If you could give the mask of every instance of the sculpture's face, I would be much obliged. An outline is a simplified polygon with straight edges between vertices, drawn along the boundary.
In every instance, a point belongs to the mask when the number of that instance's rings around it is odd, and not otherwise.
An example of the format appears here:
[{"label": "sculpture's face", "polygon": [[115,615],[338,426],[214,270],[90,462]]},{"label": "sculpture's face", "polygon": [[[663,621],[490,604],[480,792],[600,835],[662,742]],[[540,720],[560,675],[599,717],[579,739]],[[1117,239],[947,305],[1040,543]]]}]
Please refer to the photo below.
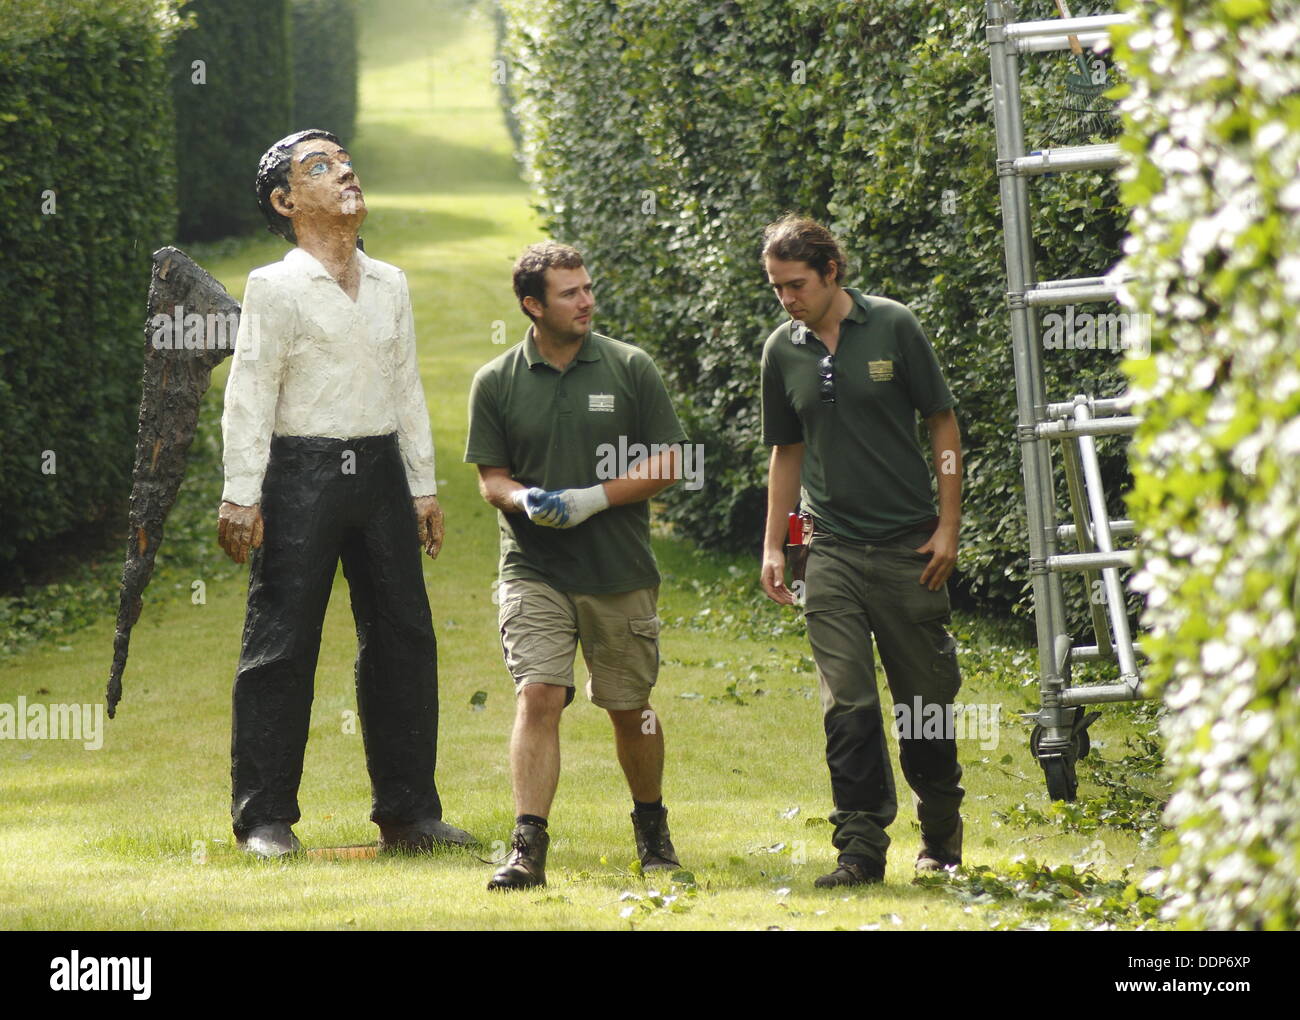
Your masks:
[{"label": "sculpture's face", "polygon": [[289,176],[289,192],[277,189],[271,203],[278,211],[295,221],[295,233],[302,222],[315,220],[342,221],[353,227],[359,226],[367,212],[362,191],[348,152],[333,141],[317,138],[304,140],[296,145],[291,158]]}]

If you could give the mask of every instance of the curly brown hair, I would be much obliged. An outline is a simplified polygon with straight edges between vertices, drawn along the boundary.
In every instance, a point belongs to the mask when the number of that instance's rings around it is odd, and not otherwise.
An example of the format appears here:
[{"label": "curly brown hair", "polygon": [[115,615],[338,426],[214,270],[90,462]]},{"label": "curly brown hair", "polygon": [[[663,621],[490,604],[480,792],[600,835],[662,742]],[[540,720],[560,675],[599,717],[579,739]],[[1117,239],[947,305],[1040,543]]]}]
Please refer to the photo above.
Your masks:
[{"label": "curly brown hair", "polygon": [[523,303],[525,297],[535,297],[544,307],[546,304],[546,290],[545,273],[548,268],[560,268],[571,269],[582,268],[585,264],[580,253],[573,247],[553,241],[546,241],[529,245],[519,257],[513,267],[513,287],[521,309],[527,317],[533,318]]}]

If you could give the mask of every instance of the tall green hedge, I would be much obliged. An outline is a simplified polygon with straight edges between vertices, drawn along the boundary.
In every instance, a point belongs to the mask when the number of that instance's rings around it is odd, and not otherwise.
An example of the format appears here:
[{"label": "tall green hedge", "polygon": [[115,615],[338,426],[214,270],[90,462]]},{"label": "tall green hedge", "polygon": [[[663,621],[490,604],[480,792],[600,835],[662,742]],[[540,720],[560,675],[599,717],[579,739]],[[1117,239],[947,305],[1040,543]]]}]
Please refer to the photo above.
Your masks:
[{"label": "tall green hedge", "polygon": [[291,17],[293,56],[293,128],[321,128],[331,131],[350,144],[355,134],[358,88],[358,48],[356,6],[355,0],[291,0]]},{"label": "tall green hedge", "polygon": [[293,90],[287,0],[189,0],[181,10],[193,24],[178,37],[173,57],[172,86],[176,109],[179,224],[181,240],[203,240],[252,231],[264,222],[258,210],[252,184],[259,158],[271,143],[292,131]]},{"label": "tall green hedge", "polygon": [[172,4],[155,0],[50,0],[38,5],[0,4],[0,290],[6,301],[0,351],[0,569],[12,570],[19,550],[93,521],[121,503],[129,484],[139,394],[141,327],[152,250],[173,239],[176,214],[173,129],[166,51],[177,22]]},{"label": "tall green hedge", "polygon": [[[680,529],[706,544],[754,547],[760,539],[767,454],[759,433],[758,364],[761,342],[784,315],[766,285],[758,260],[762,225],[791,209],[826,221],[845,243],[851,264],[848,284],[908,303],[928,331],[958,402],[967,470],[960,572],[967,589],[980,597],[1013,602],[1025,596],[1027,551],[1015,411],[983,3],[916,0],[749,0],[704,4],[681,0],[503,2],[510,22],[511,88],[524,133],[525,157],[552,235],[580,246],[595,269],[602,329],[649,347],[668,376],[689,434],[706,445],[705,486],[701,493],[674,492],[670,514]],[[1040,277],[1095,275],[1118,261],[1123,222],[1111,177],[1095,173],[1034,182]],[[1057,120],[1071,63],[1065,55],[1028,59],[1023,77],[1031,145],[1071,141]],[[1045,351],[1049,397],[1064,400],[1077,391],[1112,395],[1124,387],[1115,351]],[[1105,474],[1116,494],[1128,481],[1123,444],[1102,443]],[[1055,17],[1053,3],[1023,4],[1023,17]]]},{"label": "tall green hedge", "polygon": [[1167,904],[1189,926],[1294,930],[1300,923],[1300,425],[1300,5],[1293,0],[1128,0],[1140,24],[1117,49],[1133,80],[1124,106],[1133,165],[1124,185],[1125,199],[1134,205],[1130,257],[1132,306],[1154,316],[1153,359],[1132,365],[1133,389],[1147,400],[1146,422],[1136,440],[1133,515],[1141,527],[1143,568],[1135,583],[1148,593],[1150,675],[1170,709],[1163,726],[1175,788],[1165,819],[1176,828],[1167,851]]}]

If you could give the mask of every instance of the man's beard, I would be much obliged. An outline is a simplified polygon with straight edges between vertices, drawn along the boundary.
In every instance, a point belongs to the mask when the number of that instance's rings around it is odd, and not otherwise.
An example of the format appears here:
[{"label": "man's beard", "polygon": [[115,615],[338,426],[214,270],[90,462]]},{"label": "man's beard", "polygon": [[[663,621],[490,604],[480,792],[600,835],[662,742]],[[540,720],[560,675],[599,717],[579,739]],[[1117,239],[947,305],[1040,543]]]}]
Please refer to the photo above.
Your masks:
[{"label": "man's beard", "polygon": [[589,330],[589,326],[579,326],[571,323],[561,330],[556,330],[551,334],[563,342],[575,342],[585,337]]}]

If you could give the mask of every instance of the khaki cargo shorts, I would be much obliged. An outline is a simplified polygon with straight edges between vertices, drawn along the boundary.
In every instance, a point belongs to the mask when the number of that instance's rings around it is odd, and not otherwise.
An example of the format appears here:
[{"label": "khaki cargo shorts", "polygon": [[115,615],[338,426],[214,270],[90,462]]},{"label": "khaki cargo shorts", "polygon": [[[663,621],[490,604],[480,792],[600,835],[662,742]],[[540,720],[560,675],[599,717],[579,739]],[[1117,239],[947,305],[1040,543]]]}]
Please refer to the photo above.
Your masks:
[{"label": "khaki cargo shorts", "polygon": [[624,593],[597,595],[561,592],[538,580],[512,579],[499,585],[499,624],[506,665],[514,679],[517,694],[528,684],[543,683],[568,687],[566,705],[573,700],[575,683],[573,665],[577,646],[580,642],[589,675],[587,694],[592,703],[606,710],[633,710],[645,708],[658,675],[660,621],[657,615],[657,586]]}]

